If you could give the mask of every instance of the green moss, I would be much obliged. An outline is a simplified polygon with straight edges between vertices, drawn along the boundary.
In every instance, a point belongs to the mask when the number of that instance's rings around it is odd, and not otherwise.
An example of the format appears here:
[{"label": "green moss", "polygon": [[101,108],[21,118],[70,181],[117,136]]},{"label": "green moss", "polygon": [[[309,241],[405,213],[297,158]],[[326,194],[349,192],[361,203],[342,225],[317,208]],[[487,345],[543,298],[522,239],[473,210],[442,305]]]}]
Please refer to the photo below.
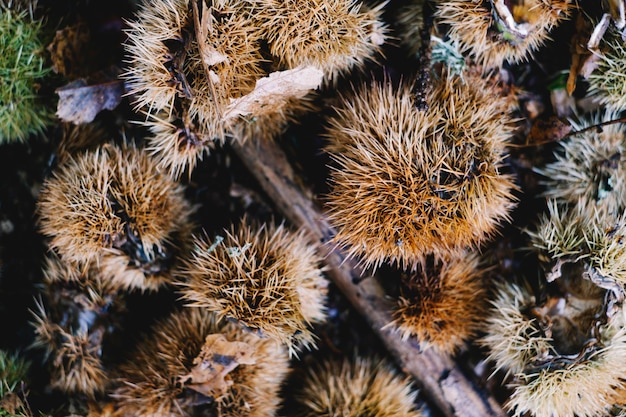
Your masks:
[{"label": "green moss", "polygon": [[51,119],[49,111],[41,103],[37,94],[39,80],[49,72],[49,68],[45,66],[43,54],[44,47],[39,37],[42,22],[31,19],[27,11],[18,11],[0,4],[0,143],[23,141],[31,134],[42,131],[46,124]]}]

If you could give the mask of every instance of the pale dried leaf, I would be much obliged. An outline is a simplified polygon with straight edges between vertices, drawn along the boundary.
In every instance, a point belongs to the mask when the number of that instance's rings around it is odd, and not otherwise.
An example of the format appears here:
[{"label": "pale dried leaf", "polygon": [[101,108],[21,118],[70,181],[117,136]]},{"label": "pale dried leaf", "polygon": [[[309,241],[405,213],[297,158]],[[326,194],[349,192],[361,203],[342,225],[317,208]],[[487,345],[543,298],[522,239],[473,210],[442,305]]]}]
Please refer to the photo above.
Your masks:
[{"label": "pale dried leaf", "polygon": [[81,78],[66,85],[56,90],[59,97],[56,114],[61,120],[75,124],[88,123],[92,121],[101,110],[112,110],[121,102],[124,91],[124,86],[122,81],[116,80],[90,85],[86,79]]},{"label": "pale dried leaf", "polygon": [[265,77],[257,80],[255,88],[252,92],[240,98],[232,99],[226,110],[224,117],[225,121],[232,119],[239,116],[245,116],[249,115],[258,116],[270,114],[278,110],[290,99],[303,97],[312,90],[317,88],[321,85],[323,77],[323,72],[318,68],[311,66],[301,67],[290,70],[274,72]]},{"label": "pale dried leaf", "polygon": [[210,66],[216,65],[223,62],[228,62],[228,57],[220,52],[213,48],[205,47],[203,53],[204,62]]},{"label": "pale dried leaf", "polygon": [[207,336],[203,347],[200,353],[194,360],[194,365],[189,374],[179,378],[180,383],[185,387],[200,393],[206,396],[218,399],[227,393],[228,389],[232,384],[232,380],[228,379],[228,373],[235,369],[239,365],[250,365],[255,363],[254,352],[253,348],[245,342],[230,342],[221,334],[213,334]]}]

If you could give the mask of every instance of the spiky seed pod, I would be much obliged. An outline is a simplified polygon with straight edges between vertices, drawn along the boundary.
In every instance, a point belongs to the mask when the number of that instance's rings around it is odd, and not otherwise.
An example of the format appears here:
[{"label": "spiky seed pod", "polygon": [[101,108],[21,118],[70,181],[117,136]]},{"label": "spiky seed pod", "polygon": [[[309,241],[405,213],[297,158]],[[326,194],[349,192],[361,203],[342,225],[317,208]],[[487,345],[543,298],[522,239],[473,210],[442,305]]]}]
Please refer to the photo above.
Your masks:
[{"label": "spiky seed pod", "polygon": [[338,416],[347,417],[358,417],[366,415],[373,417],[419,417],[423,415],[415,406],[416,390],[412,387],[409,379],[398,374],[388,362],[378,359],[357,357],[352,360],[326,360],[310,368],[305,377],[302,390],[297,395],[296,399],[301,404],[302,410],[297,416],[306,417]]},{"label": "spiky seed pod", "polygon": [[341,74],[346,73],[355,68],[360,68],[368,60],[375,59],[385,41],[387,29],[382,18],[382,4],[373,8],[368,8],[356,0],[268,0],[260,3],[255,13],[263,33],[269,44],[271,54],[277,58],[280,64],[290,69],[303,65],[313,65],[323,70],[326,80],[332,82]]},{"label": "spiky seed pod", "polygon": [[31,134],[41,132],[51,119],[51,113],[41,101],[37,93],[39,80],[45,76],[51,69],[46,66],[43,54],[44,46],[40,39],[41,31],[41,22],[32,19],[27,10],[20,10],[19,6],[8,7],[6,2],[1,2],[0,8],[0,73],[0,143],[23,141]]},{"label": "spiky seed pod", "polygon": [[[187,120],[174,114],[168,115],[165,111],[157,114],[148,115],[148,119],[142,123],[151,130],[152,136],[148,138],[148,151],[158,162],[160,168],[169,172],[172,178],[177,179],[181,177],[185,171],[190,174],[198,163],[220,138],[212,137],[205,127],[197,121]],[[306,97],[301,99],[292,99],[286,104],[272,113],[266,115],[249,118],[240,118],[237,122],[232,124],[226,134],[228,138],[242,143],[248,140],[269,140],[276,137],[285,130],[289,123],[297,122],[297,116],[312,111],[315,107],[310,100]]]},{"label": "spiky seed pod", "polygon": [[610,32],[603,42],[602,52],[598,55],[600,59],[598,60],[597,67],[588,78],[589,84],[589,95],[593,97],[607,108],[615,112],[620,112],[626,109],[626,75],[623,70],[626,63],[626,48],[621,36]]},{"label": "spiky seed pod", "polygon": [[[621,213],[626,207],[626,127],[622,124],[614,124],[603,127],[600,131],[593,129],[572,137],[560,142],[560,146],[555,155],[557,160],[536,171],[546,177],[546,190],[544,194],[548,197],[562,203],[579,204],[589,204],[603,208],[614,214]],[[588,119],[579,121],[570,121],[572,128],[576,131],[607,121],[616,119],[620,115],[610,111],[603,114],[597,114]]]},{"label": "spiky seed pod", "polygon": [[423,0],[410,0],[405,2],[403,6],[399,10],[396,19],[398,27],[398,34],[402,43],[407,49],[411,55],[416,56],[419,52],[421,48],[421,30],[424,24],[423,12],[425,1]]},{"label": "spiky seed pod", "polygon": [[157,114],[148,115],[148,119],[143,124],[149,128],[152,134],[148,139],[148,151],[158,162],[160,168],[169,172],[170,176],[175,179],[179,178],[186,169],[190,174],[197,163],[202,160],[203,156],[214,143],[215,138],[211,137],[203,127],[190,120],[185,120],[174,115],[170,115],[162,111]]},{"label": "spiky seed pod", "polygon": [[63,164],[73,156],[81,152],[88,150],[93,150],[100,146],[110,139],[104,129],[100,126],[94,123],[84,123],[77,125],[70,123],[63,123],[63,134],[55,150],[57,164]]},{"label": "spiky seed pod", "polygon": [[569,264],[579,265],[590,279],[599,285],[618,284],[622,287],[626,286],[626,214],[622,213],[618,217],[592,206],[588,207],[581,205],[570,208],[560,206],[554,201],[549,201],[548,206],[548,213],[543,215],[537,230],[528,232],[533,245],[539,252],[540,259],[545,263],[549,282],[562,276],[562,266]]},{"label": "spiky seed pod", "polygon": [[[275,415],[280,401],[278,395],[279,389],[289,369],[288,353],[281,345],[270,339],[264,339],[241,329],[237,324],[218,319],[217,315],[200,308],[186,308],[154,326],[150,335],[137,348],[126,363],[120,367],[117,387],[112,396],[118,400],[118,415],[133,417],[163,416],[180,417],[189,415],[194,405],[209,408],[210,414],[219,417],[234,416],[251,417]],[[233,382],[225,395],[217,399],[199,395],[180,381],[191,372],[194,360],[199,356],[208,335],[221,334],[230,342],[244,342],[251,347],[255,364],[240,364],[226,376]]]},{"label": "spiky seed pod", "polygon": [[[189,0],[162,0],[146,4],[137,14],[137,21],[129,22],[128,39],[126,49],[129,55],[130,68],[124,75],[137,108],[144,108],[150,113],[161,111],[171,112],[176,98],[183,98],[189,100],[188,109],[191,120],[197,118],[210,129],[213,137],[219,136],[221,126],[218,122],[221,109],[229,104],[231,98],[237,98],[253,90],[256,80],[266,75],[261,66],[263,60],[260,50],[259,30],[249,16],[247,2],[242,0],[215,0],[209,10],[209,28],[205,45],[211,56],[201,57],[197,42],[191,6]],[[205,72],[202,59],[207,63],[211,71],[211,80]]]},{"label": "spiky seed pod", "polygon": [[240,224],[232,227],[230,231],[225,231],[225,237],[212,242],[205,237],[196,239],[193,253],[184,270],[185,282],[181,282],[183,299],[189,306],[210,308],[221,317],[234,318],[246,327],[259,330],[264,334],[287,345],[291,355],[302,347],[314,345],[314,336],[309,328],[310,324],[324,320],[326,315],[325,306],[327,283],[320,269],[321,258],[316,254],[316,248],[303,233],[290,232],[283,225],[277,226],[266,224],[261,227],[249,226],[245,220]]},{"label": "spiky seed pod", "polygon": [[127,288],[153,289],[171,280],[171,269],[177,266],[177,254],[190,236],[189,215],[191,211],[189,204],[184,200],[182,187],[160,171],[154,161],[144,151],[131,147],[119,148],[112,145],[104,145],[93,151],[86,152],[77,156],[58,168],[43,185],[38,204],[38,209],[42,233],[50,238],[50,244],[65,261],[83,264],[98,260],[105,266],[117,271],[116,279],[126,283]]},{"label": "spiky seed pod", "polygon": [[401,284],[401,294],[393,315],[394,321],[388,326],[399,330],[404,340],[414,336],[423,348],[431,348],[446,354],[452,354],[477,333],[487,308],[487,289],[482,280],[484,269],[480,265],[480,259],[476,254],[464,253],[459,256],[446,260],[434,260],[430,258],[425,265],[420,265],[415,272],[404,278]]},{"label": "spiky seed pod", "polygon": [[449,33],[450,37],[458,43],[463,52],[471,54],[478,64],[488,69],[501,67],[504,62],[517,63],[526,60],[533,52],[549,40],[550,31],[562,20],[568,17],[569,13],[574,6],[569,0],[532,0],[508,2],[502,2],[503,7],[510,7],[509,11],[511,19],[515,21],[516,28],[511,28],[511,24],[501,20],[493,5],[493,1],[459,0],[445,0],[438,2],[435,15],[439,22],[450,26]]},{"label": "spiky seed pod", "polygon": [[55,256],[47,258],[45,272],[45,299],[46,309],[41,303],[35,318],[36,345],[43,347],[46,351],[51,371],[51,386],[68,393],[80,393],[91,396],[104,391],[108,383],[108,374],[102,360],[103,352],[103,341],[110,332],[115,323],[115,319],[124,309],[119,297],[119,287],[114,285],[104,276],[95,264],[81,270]]},{"label": "spiky seed pod", "polygon": [[600,318],[605,291],[593,292],[596,297],[583,299],[567,294],[540,305],[527,289],[512,283],[500,284],[486,327],[487,336],[482,340],[490,351],[489,359],[494,360],[496,367],[516,376],[509,385],[514,389],[506,405],[514,416],[532,415],[538,417],[587,417],[603,415],[612,405],[626,368],[626,334],[622,309],[608,323]]},{"label": "spiky seed pod", "polygon": [[467,246],[475,246],[495,234],[498,222],[508,219],[508,212],[514,205],[512,193],[515,188],[512,177],[501,172],[505,144],[512,132],[512,120],[509,114],[510,100],[498,94],[489,82],[465,73],[464,78],[444,74],[433,86],[427,97],[430,108],[426,111],[418,111],[414,103],[411,83],[402,83],[396,88],[388,81],[363,85],[352,94],[343,98],[336,115],[330,119],[327,133],[330,143],[327,149],[335,165],[330,178],[332,189],[328,199],[329,219],[338,231],[334,241],[346,247],[350,256],[360,256],[364,264],[376,267],[386,261],[412,269],[429,254],[441,259]]},{"label": "spiky seed pod", "polygon": [[527,365],[535,358],[542,358],[551,348],[551,340],[542,333],[535,318],[527,318],[522,312],[528,311],[537,304],[536,297],[531,293],[529,288],[508,282],[497,286],[495,295],[491,302],[493,308],[487,316],[485,328],[486,335],[481,339],[481,343],[489,349],[489,359],[495,362],[496,371],[504,371],[509,375],[515,375],[522,372]]}]

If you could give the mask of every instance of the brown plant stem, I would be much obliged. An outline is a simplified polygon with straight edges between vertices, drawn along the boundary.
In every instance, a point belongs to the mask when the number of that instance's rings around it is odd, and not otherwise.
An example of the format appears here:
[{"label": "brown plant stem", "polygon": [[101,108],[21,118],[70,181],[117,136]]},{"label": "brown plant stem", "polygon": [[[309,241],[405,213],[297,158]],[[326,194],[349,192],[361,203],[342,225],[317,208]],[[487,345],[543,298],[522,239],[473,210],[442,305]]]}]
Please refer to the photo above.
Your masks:
[{"label": "brown plant stem", "polygon": [[420,352],[419,348],[408,341],[402,341],[400,332],[382,328],[392,321],[391,315],[392,307],[383,290],[373,278],[362,279],[363,271],[334,246],[328,243],[335,234],[325,216],[312,197],[299,183],[293,170],[281,149],[274,142],[263,140],[249,140],[242,144],[235,141],[231,146],[244,164],[255,177],[276,206],[293,225],[304,228],[321,243],[320,248],[328,269],[326,274],[367,321],[405,371],[413,376],[427,397],[448,417],[502,417],[506,416],[497,401],[470,381],[450,357],[439,355],[431,350]]}]

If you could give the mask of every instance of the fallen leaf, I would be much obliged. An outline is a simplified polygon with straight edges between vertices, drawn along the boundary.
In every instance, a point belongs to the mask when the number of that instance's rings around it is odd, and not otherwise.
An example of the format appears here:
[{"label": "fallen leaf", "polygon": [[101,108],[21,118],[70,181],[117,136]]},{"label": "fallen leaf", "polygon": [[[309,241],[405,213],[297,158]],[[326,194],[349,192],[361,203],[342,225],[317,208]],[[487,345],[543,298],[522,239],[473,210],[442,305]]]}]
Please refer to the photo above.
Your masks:
[{"label": "fallen leaf", "polygon": [[242,97],[236,99],[232,99],[224,114],[224,122],[239,116],[245,116],[249,115],[258,116],[270,114],[277,111],[290,99],[303,97],[312,90],[317,88],[321,85],[323,77],[323,72],[318,68],[310,66],[274,72],[267,76],[257,80],[255,88],[252,92]]},{"label": "fallen leaf", "polygon": [[533,124],[531,128],[526,141],[526,145],[539,145],[558,141],[562,139],[572,131],[572,126],[568,123],[564,122],[556,116],[551,116],[548,118],[538,118]]},{"label": "fallen leaf", "polygon": [[189,374],[179,378],[179,382],[185,387],[193,390],[203,395],[217,399],[226,394],[233,381],[227,378],[228,373],[235,369],[239,365],[249,365],[255,363],[252,347],[244,342],[230,342],[221,334],[213,334],[207,336],[204,344],[199,355],[193,361],[194,365]]},{"label": "fallen leaf", "polygon": [[59,97],[57,108],[57,115],[61,120],[75,124],[88,123],[92,121],[101,110],[112,110],[120,103],[124,92],[124,83],[116,78],[106,77],[104,81],[91,82],[87,79],[81,78],[70,83],[56,90]]},{"label": "fallen leaf", "polygon": [[228,62],[228,57],[225,55],[217,51],[216,49],[208,47],[204,48],[203,58],[205,63],[210,66],[213,66],[223,62]]},{"label": "fallen leaf", "polygon": [[571,95],[574,91],[576,87],[576,80],[579,75],[586,79],[597,66],[600,59],[599,50],[599,43],[607,29],[610,22],[610,14],[604,14],[598,24],[592,29],[591,23],[584,18],[582,14],[578,14],[575,26],[575,32],[572,37],[570,44],[570,48],[572,56],[572,61],[567,82],[567,92]]},{"label": "fallen leaf", "polygon": [[[7,392],[0,400],[0,411],[6,411],[10,416],[15,415],[21,410],[24,406],[23,402],[17,394],[13,392]],[[4,415],[4,414],[0,412],[0,415]]]}]

